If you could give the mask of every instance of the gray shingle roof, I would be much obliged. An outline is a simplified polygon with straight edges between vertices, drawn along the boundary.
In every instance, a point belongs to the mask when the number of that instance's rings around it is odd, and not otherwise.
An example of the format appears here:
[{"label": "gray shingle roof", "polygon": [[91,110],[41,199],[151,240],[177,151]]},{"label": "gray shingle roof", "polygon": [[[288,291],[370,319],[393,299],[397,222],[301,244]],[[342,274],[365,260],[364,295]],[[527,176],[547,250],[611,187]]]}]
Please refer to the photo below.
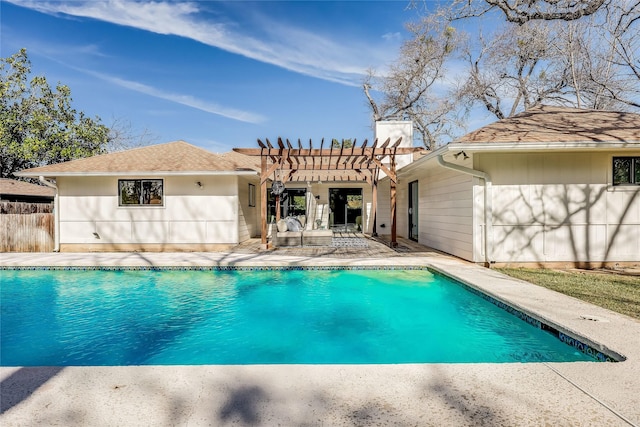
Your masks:
[{"label": "gray shingle roof", "polygon": [[140,148],[90,157],[21,171],[18,175],[29,176],[54,176],[72,174],[108,174],[163,173],[206,172],[232,172],[242,170],[256,170],[251,161],[234,156],[216,154],[182,141],[147,146]]},{"label": "gray shingle roof", "polygon": [[621,112],[577,109],[573,108],[549,106],[538,106],[524,112],[488,125],[467,134],[455,141],[457,143],[570,143],[574,142],[613,143],[617,142],[636,143],[640,144],[640,114]]},{"label": "gray shingle roof", "polygon": [[41,185],[37,185],[21,181],[4,178],[0,179],[0,194],[5,195],[37,196],[40,197],[49,197],[53,198],[55,194],[55,189]]}]

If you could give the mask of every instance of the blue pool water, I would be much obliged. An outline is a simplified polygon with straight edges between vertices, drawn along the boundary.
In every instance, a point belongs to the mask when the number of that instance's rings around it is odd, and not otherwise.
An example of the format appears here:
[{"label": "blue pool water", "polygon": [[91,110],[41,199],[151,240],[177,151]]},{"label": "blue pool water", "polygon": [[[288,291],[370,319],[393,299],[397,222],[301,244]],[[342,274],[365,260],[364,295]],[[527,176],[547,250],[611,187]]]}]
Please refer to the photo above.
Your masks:
[{"label": "blue pool water", "polygon": [[183,271],[163,271],[1,270],[0,364],[4,366],[71,365],[270,364],[363,364],[416,363],[582,361],[594,359],[565,344],[549,333],[537,328],[470,292],[459,284],[425,270]]}]

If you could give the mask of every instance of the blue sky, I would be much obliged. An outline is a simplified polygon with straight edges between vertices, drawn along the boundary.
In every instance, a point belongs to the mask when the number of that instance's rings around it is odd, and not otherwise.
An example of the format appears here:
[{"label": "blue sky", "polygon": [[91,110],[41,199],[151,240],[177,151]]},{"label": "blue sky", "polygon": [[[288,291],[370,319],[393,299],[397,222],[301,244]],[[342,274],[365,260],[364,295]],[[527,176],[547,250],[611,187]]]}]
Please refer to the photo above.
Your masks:
[{"label": "blue sky", "polygon": [[52,86],[59,81],[71,88],[75,107],[91,116],[97,115],[109,126],[114,119],[130,121],[134,134],[147,129],[158,143],[181,139],[215,152],[223,152],[235,147],[256,147],[256,139],[279,137],[318,141],[322,138],[371,138],[371,115],[360,86],[367,68],[382,70],[397,56],[400,43],[405,36],[404,23],[417,17],[417,11],[407,9],[408,1],[238,1],[234,2],[200,1],[185,2],[161,0],[139,2],[131,0],[50,1],[6,0],[1,3],[1,56],[6,57],[26,47],[32,64],[33,75],[45,75]]}]

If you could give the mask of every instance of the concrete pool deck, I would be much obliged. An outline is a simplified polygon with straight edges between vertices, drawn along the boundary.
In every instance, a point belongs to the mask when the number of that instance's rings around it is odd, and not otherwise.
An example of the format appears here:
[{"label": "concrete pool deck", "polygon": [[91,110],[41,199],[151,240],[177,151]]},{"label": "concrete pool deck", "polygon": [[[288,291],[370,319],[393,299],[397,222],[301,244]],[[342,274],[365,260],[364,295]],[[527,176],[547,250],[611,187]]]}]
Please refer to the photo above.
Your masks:
[{"label": "concrete pool deck", "polygon": [[615,363],[572,362],[560,363],[353,365],[320,365],[168,366],[0,368],[0,426],[42,425],[90,426],[177,425],[233,425],[285,426],[392,425],[397,426],[488,425],[619,426],[640,425],[640,321],[433,251],[400,253],[375,249],[368,252],[334,252],[321,254],[301,250],[262,252],[243,250],[225,253],[88,253],[0,254],[0,266],[212,266],[216,265],[327,266],[430,266],[537,317],[626,357],[626,361]]}]

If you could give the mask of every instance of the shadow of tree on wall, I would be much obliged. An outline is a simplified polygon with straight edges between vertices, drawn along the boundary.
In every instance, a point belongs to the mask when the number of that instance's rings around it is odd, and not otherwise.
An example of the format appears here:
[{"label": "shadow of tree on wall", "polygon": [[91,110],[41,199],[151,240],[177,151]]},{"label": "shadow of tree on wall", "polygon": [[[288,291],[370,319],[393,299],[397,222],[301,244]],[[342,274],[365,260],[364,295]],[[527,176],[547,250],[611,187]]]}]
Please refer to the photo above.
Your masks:
[{"label": "shadow of tree on wall", "polygon": [[[640,194],[640,188],[635,191],[632,194],[629,198],[629,201],[622,208],[622,212],[619,220],[614,229],[613,233],[611,233],[610,239],[607,245],[605,255],[605,259],[608,259],[614,243],[620,234],[623,220],[629,215],[631,208],[636,200]],[[640,203],[640,201],[637,202]]]},{"label": "shadow of tree on wall", "polygon": [[[554,259],[548,259],[545,251],[554,233],[557,240],[564,235],[558,233],[566,230],[567,242],[559,242],[570,250],[570,259],[559,259],[560,262],[573,263],[574,267],[583,268],[601,267],[609,261],[613,250],[621,244],[622,230],[640,194],[640,188],[623,192],[625,200],[616,217],[612,217],[611,201],[607,199],[608,190],[606,186],[578,185],[563,185],[530,186],[534,193],[530,196],[523,191],[523,186],[518,186],[518,196],[501,208],[494,208],[493,216],[494,230],[498,228],[502,230],[502,235],[494,243],[494,247],[520,242],[517,246],[508,251],[507,255],[518,262],[521,253],[529,253],[539,265],[558,260],[558,254],[552,254]],[[606,241],[597,239],[595,235],[597,226],[603,226],[607,235]],[[606,218],[602,219],[597,218],[605,210],[607,210]]]}]

